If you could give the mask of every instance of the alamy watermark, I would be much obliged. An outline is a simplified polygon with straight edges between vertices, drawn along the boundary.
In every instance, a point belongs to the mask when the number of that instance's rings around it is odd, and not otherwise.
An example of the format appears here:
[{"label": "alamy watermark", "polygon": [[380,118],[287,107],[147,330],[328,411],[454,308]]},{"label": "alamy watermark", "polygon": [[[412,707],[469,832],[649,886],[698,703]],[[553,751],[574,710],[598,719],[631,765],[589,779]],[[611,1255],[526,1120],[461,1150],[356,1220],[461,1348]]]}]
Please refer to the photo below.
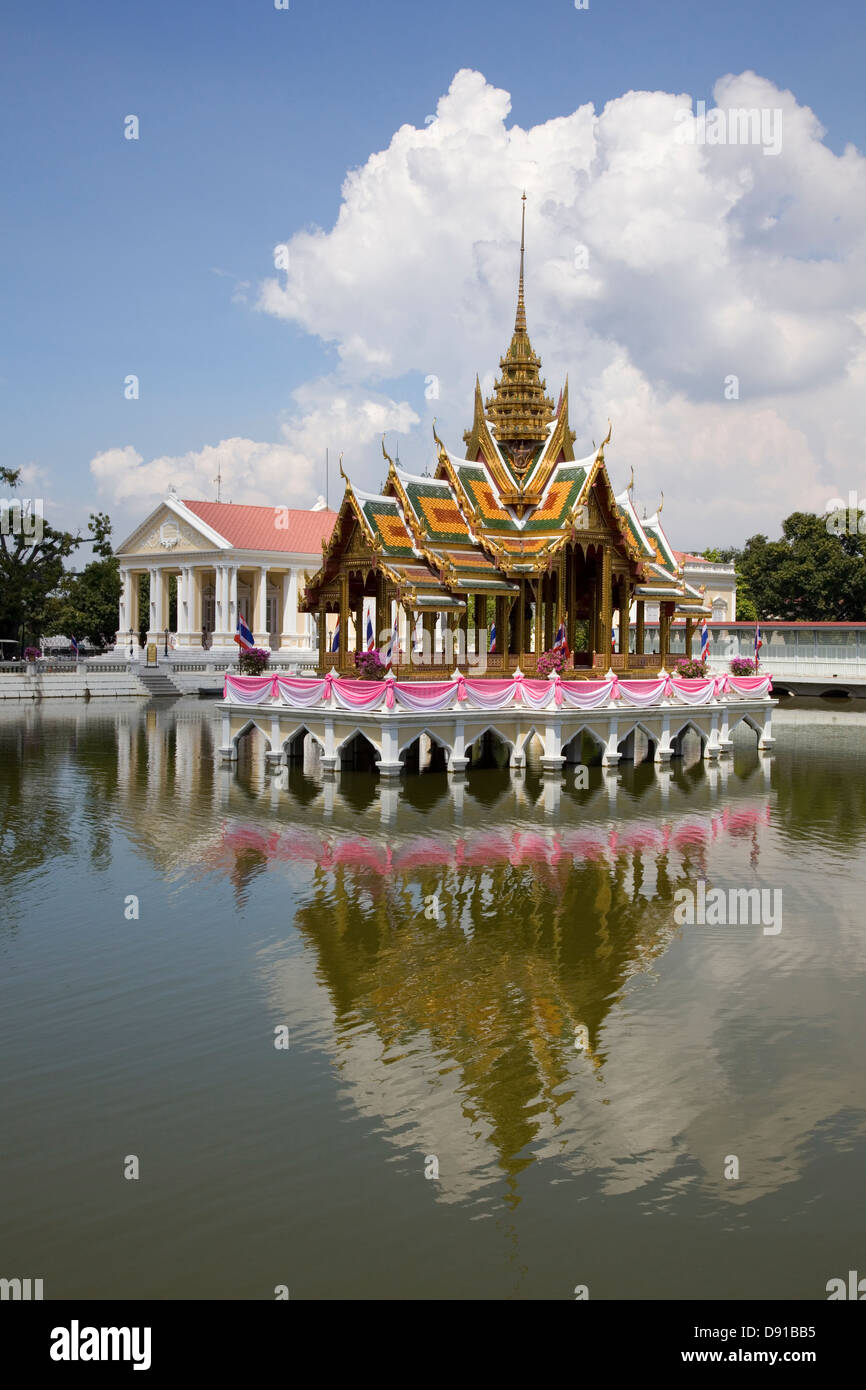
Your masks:
[{"label": "alamy watermark", "polygon": [[42,498],[31,499],[27,498],[0,498],[0,534],[18,536],[30,542],[41,542],[44,534],[44,506]]},{"label": "alamy watermark", "polygon": [[43,1286],[44,1282],[42,1278],[5,1278],[0,1278],[0,1301],[41,1301],[43,1297]]},{"label": "alamy watermark", "polygon": [[50,1358],[54,1361],[118,1361],[131,1362],[134,1371],[147,1370],[151,1367],[151,1327],[113,1327],[81,1325],[77,1319],[73,1319],[69,1327],[57,1326],[51,1332]]},{"label": "alamy watermark", "polygon": [[705,101],[698,100],[694,115],[690,107],[676,109],[674,116],[676,122],[675,141],[680,144],[703,145],[761,145],[765,156],[780,154],[782,147],[782,110],[778,108],[711,108],[708,112]]},{"label": "alamy watermark", "polygon": [[866,534],[866,500],[858,498],[857,490],[850,490],[848,496],[848,503],[838,497],[830,499],[825,505],[826,519],[825,525],[828,533],[836,536]]},{"label": "alamy watermark", "polygon": [[698,880],[695,890],[684,888],[675,890],[674,920],[678,925],[723,926],[762,926],[764,935],[778,935],[782,929],[782,890],[750,888],[708,889],[705,880]]}]

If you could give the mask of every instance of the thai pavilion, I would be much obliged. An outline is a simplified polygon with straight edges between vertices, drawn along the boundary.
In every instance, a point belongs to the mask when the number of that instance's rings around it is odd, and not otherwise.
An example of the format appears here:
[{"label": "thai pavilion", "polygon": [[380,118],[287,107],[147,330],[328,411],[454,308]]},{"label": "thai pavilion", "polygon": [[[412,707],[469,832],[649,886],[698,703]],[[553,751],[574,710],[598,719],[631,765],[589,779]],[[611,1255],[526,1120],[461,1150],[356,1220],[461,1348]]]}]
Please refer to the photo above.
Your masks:
[{"label": "thai pavilion", "polygon": [[[363,493],[346,478],[345,494],[318,571],[309,581],[299,607],[318,616],[319,668],[354,675],[354,655],[368,644],[364,613],[375,614],[375,641],[380,647],[398,624],[390,659],[398,679],[438,677],[464,653],[484,655],[488,674],[534,673],[538,654],[551,649],[563,624],[576,677],[608,670],[641,675],[666,664],[673,618],[685,618],[687,653],[697,621],[711,612],[700,591],[685,582],[682,567],[663,530],[659,514],[640,520],[632,503],[631,486],[616,495],[609,482],[604,453],[611,431],[594,453],[575,459],[566,382],[555,405],[550,397],[527,332],[524,296],[524,236],[522,227],[518,297],[514,331],[489,400],[483,401],[477,377],[473,417],[462,454],[451,453],[433,429],[438,458],[434,477],[405,472],[384,450],[388,473],[381,494]],[[645,604],[659,612],[659,651],[644,653]],[[629,651],[629,614],[635,604],[634,651]]]}]

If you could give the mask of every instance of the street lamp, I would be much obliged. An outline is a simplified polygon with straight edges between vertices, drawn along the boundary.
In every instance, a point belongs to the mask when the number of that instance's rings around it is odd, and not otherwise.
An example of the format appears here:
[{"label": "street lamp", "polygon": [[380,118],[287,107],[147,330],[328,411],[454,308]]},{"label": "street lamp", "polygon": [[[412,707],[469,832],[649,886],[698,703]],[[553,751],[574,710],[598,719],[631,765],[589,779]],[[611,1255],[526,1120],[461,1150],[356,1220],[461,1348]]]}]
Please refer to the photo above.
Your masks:
[{"label": "street lamp", "polygon": [[164,632],[164,654],[167,658],[168,654],[168,644],[169,632],[167,627]]}]

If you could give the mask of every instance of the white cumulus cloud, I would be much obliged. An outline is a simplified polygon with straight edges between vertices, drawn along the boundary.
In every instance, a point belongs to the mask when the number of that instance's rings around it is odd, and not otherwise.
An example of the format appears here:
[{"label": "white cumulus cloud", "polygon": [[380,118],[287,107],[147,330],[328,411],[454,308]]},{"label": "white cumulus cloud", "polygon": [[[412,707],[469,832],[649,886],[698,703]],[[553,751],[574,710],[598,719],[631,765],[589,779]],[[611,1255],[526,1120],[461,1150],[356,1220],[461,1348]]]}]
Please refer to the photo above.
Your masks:
[{"label": "white cumulus cloud", "polygon": [[[767,111],[779,138],[775,154],[758,144],[701,144],[690,94],[630,91],[596,110],[589,104],[525,130],[511,121],[511,97],[475,71],[461,70],[424,126],[405,125],[345,179],[340,210],[333,228],[267,228],[268,238],[287,245],[286,269],[260,283],[256,306],[334,347],[335,372],[296,391],[276,444],[230,439],[185,456],[144,461],[129,447],[100,454],[90,466],[107,494],[128,504],[156,499],[170,482],[194,496],[213,496],[217,465],[234,500],[309,504],[322,489],[324,445],[339,439],[350,475],[362,486],[377,486],[383,472],[377,437],[385,430],[401,433],[400,461],[419,472],[432,459],[430,422],[456,451],[471,420],[475,373],[487,392],[510,336],[515,310],[521,191],[527,190],[527,305],[530,334],[554,397],[568,372],[577,452],[586,453],[614,422],[608,464],[615,484],[622,486],[634,466],[638,493],[652,508],[663,489],[671,538],[682,547],[738,541],[758,529],[777,535],[780,520],[796,507],[821,508],[829,498],[866,485],[858,454],[866,422],[866,256],[866,161],[854,147],[834,155],[814,112],[752,71],[720,78],[712,94],[718,108]],[[738,379],[734,399],[724,396],[730,377]]]}]

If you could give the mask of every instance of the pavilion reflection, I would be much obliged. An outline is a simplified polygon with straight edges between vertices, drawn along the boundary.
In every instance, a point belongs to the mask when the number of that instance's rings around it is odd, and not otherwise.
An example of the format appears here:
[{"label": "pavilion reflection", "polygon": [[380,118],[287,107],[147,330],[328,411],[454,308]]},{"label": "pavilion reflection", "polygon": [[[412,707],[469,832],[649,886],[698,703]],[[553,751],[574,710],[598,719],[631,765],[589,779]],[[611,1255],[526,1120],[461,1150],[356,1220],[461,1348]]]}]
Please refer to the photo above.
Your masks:
[{"label": "pavilion reflection", "polygon": [[[439,1153],[444,1135],[431,1118],[446,1096],[452,1117],[444,1128],[448,1144],[463,1146],[461,1192],[481,1178],[477,1154],[467,1157],[479,1134],[484,1135],[493,1168],[516,1202],[518,1174],[557,1133],[573,1126],[573,1102],[594,1079],[601,1080],[609,1054],[605,1026],[635,977],[649,972],[680,930],[673,921],[674,890],[709,874],[709,851],[723,839],[759,841],[770,815],[768,804],[752,802],[711,814],[554,829],[545,824],[479,826],[420,834],[361,834],[345,829],[229,823],[201,869],[226,874],[243,895],[252,878],[269,868],[291,876],[294,929],[301,934],[328,1002],[328,1045],[356,1103],[385,1116],[408,1104],[419,1125],[395,1127],[395,1143]],[[262,961],[273,999],[285,1016],[283,936]]]}]

